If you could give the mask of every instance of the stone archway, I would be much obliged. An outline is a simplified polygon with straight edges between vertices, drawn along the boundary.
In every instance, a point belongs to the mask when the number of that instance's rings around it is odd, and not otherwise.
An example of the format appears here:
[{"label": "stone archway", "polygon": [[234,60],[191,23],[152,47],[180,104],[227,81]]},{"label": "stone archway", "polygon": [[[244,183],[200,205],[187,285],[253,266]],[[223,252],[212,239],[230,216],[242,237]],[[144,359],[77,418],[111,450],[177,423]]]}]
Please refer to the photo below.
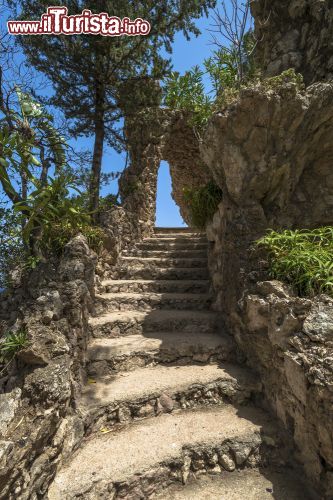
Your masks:
[{"label": "stone archway", "polygon": [[163,159],[169,163],[172,182],[172,196],[179,208],[181,215],[186,223],[189,223],[188,213],[184,204],[182,192],[184,187],[192,187],[199,186],[207,182],[211,177],[208,170],[203,163],[200,156],[199,143],[192,129],[188,124],[186,119],[180,112],[157,108],[150,108],[139,112],[126,121],[125,131],[129,146],[130,164],[121,177],[119,183],[120,193],[124,208],[134,214],[141,231],[142,236],[147,236],[152,233],[155,223],[157,186],[157,177],[160,163]]},{"label": "stone archway", "polygon": [[180,214],[180,208],[176,203],[172,196],[172,182],[169,163],[163,160],[161,160],[159,170],[158,168],[156,203],[156,220],[155,225],[159,228],[167,227],[179,228],[183,228],[187,226],[184,220]]}]

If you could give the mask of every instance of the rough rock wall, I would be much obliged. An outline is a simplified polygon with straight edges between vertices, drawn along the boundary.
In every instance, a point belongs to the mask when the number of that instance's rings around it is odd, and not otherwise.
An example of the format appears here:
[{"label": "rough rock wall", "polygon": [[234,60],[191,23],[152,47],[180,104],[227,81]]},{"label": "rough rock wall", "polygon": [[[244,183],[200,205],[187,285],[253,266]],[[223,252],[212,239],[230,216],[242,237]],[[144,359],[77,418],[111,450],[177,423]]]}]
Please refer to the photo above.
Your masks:
[{"label": "rough rock wall", "polygon": [[9,366],[7,370],[2,367],[0,383],[0,499],[18,499],[42,498],[57,466],[69,455],[83,436],[83,427],[79,418],[75,415],[73,405],[74,396],[80,391],[82,366],[84,366],[87,337],[87,322],[89,311],[93,308],[94,288],[94,272],[97,259],[95,253],[90,250],[83,236],[78,236],[68,243],[60,261],[51,261],[35,270],[23,287],[0,299],[0,321],[1,333],[23,329],[27,331],[29,343]]},{"label": "rough rock wall", "polygon": [[244,286],[248,263],[248,250],[252,242],[269,227],[276,228],[282,227],[293,228],[333,224],[333,171],[331,167],[333,154],[333,84],[316,84],[308,88],[306,92],[299,91],[295,83],[286,83],[271,91],[260,85],[241,91],[239,98],[235,103],[213,117],[209,125],[202,148],[202,155],[223,193],[223,199],[217,214],[208,230],[208,237],[214,244],[211,251],[211,269],[219,307],[228,314],[233,310]]},{"label": "rough rock wall", "polygon": [[[265,275],[267,264],[264,257],[251,249],[253,242],[269,228],[315,227],[321,225],[333,225],[333,171],[331,167],[333,155],[333,85],[328,83],[314,84],[305,91],[299,89],[295,83],[289,82],[270,89],[262,85],[243,90],[235,103],[214,116],[209,125],[202,148],[202,155],[223,193],[223,200],[206,232],[210,241],[209,264],[216,299],[215,308],[222,312],[226,325],[236,338],[251,365],[259,371],[264,382],[265,394],[271,406],[293,434],[308,476],[318,485],[321,481],[326,489],[325,498],[333,497],[332,468],[332,427],[323,430],[322,421],[332,420],[331,370],[329,366],[332,346],[333,315],[317,325],[313,338],[305,320],[308,313],[313,320],[319,310],[333,310],[333,302],[325,297],[314,302],[287,296],[285,292],[278,292],[268,285],[255,286]],[[318,379],[324,383],[318,389]],[[319,378],[311,378],[316,372]],[[323,338],[319,339],[322,330]]]},{"label": "rough rock wall", "polygon": [[183,187],[196,187],[206,183],[210,179],[211,175],[201,159],[198,141],[192,129],[188,124],[186,118],[179,112],[166,109],[147,108],[126,119],[126,134],[129,146],[130,164],[124,171],[119,182],[121,196],[125,210],[136,215],[138,226],[142,235],[147,236],[151,234],[155,225],[157,182],[158,171],[161,161],[165,160],[169,163],[172,181],[172,197],[180,208],[181,214],[185,221],[189,224],[189,218],[187,209],[183,199]]},{"label": "rough rock wall", "polygon": [[238,322],[234,322],[233,332],[239,345],[246,354],[249,364],[260,373],[267,400],[287,429],[292,432],[296,448],[296,456],[303,465],[306,473],[323,498],[331,499],[333,495],[333,319],[333,300],[326,296],[320,296],[312,300],[295,297],[287,287],[278,282],[263,281],[256,284],[244,295],[237,310]]},{"label": "rough rock wall", "polygon": [[289,68],[295,68],[298,72],[302,73],[307,84],[322,80],[330,80],[333,76],[333,47],[332,43],[333,17],[333,5],[331,0],[252,0],[251,5],[252,13],[255,19],[255,28],[256,36],[259,41],[257,48],[257,60],[267,76],[274,76]]},{"label": "rough rock wall", "polygon": [[172,196],[179,208],[183,218],[190,226],[190,221],[188,209],[184,202],[183,191],[184,188],[194,188],[204,186],[211,178],[211,174],[201,158],[199,142],[192,128],[188,123],[188,118],[179,113],[173,113],[162,150],[162,159],[169,163],[172,182]]}]

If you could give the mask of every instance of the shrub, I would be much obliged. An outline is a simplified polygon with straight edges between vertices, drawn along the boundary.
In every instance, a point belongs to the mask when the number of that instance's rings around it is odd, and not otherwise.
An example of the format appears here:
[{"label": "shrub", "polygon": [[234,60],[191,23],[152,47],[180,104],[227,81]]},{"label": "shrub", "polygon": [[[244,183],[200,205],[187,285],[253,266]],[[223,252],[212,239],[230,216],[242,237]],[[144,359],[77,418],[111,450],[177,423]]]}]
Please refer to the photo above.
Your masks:
[{"label": "shrub", "polygon": [[183,193],[185,202],[189,210],[191,222],[194,227],[201,229],[205,228],[207,224],[213,217],[218,208],[218,206],[222,199],[222,191],[212,180],[204,186],[199,188],[184,188]]},{"label": "shrub", "polygon": [[296,291],[301,295],[314,295],[320,293],[326,293],[333,296],[333,227],[323,227],[312,230],[286,230],[277,232],[272,230],[268,231],[267,235],[260,239],[257,244],[268,251],[271,277],[284,281],[293,286]]},{"label": "shrub", "polygon": [[[239,82],[237,78],[237,72],[231,55],[220,50],[204,61],[205,72],[196,67],[181,76],[174,72],[166,82],[165,89],[165,104],[172,109],[178,109],[188,113],[189,117],[188,122],[199,136],[205,128],[210,117],[216,112],[234,103],[239,97],[241,90],[253,86],[259,86],[268,91],[278,92],[284,84],[291,83],[295,84],[298,91],[304,90],[304,84],[302,74],[296,73],[294,69],[288,69],[276,77],[262,78],[259,71],[251,64],[246,71],[243,79]],[[206,96],[203,79],[208,73],[213,89],[210,96]]]},{"label": "shrub", "polygon": [[183,76],[173,72],[166,83],[165,92],[165,105],[172,109],[177,109],[190,113],[189,123],[196,128],[200,129],[204,127],[212,113],[212,101],[210,97],[206,95],[203,80],[204,72],[197,66],[188,71]]},{"label": "shrub", "polygon": [[59,255],[68,241],[79,233],[82,233],[87,239],[89,244],[95,251],[99,251],[102,245],[104,234],[101,228],[92,225],[90,215],[86,210],[81,196],[73,197],[70,196],[73,190],[77,191],[77,188],[70,178],[65,175],[59,175],[57,178],[49,180],[48,186],[40,186],[23,202],[18,203],[14,205],[15,212],[28,214],[27,220],[24,226],[23,233],[23,240],[28,248],[33,240],[33,250],[38,250],[39,254],[32,256],[38,258],[54,254]]},{"label": "shrub", "polygon": [[74,226],[69,222],[63,219],[63,221],[46,226],[48,228],[44,230],[43,239],[41,244],[50,254],[51,248],[54,255],[61,255],[65,245],[69,242],[71,238],[75,237],[78,233],[82,233],[86,237],[89,247],[93,249],[95,252],[99,253],[103,245],[105,235],[101,227],[93,226],[88,223],[77,224]]},{"label": "shrub", "polygon": [[109,194],[104,197],[100,197],[99,206],[99,211],[101,212],[106,211],[111,209],[115,206],[119,206],[118,195],[116,194]]},{"label": "shrub", "polygon": [[[189,114],[189,123],[199,135],[206,125],[210,117],[221,105],[225,105],[234,95],[238,95],[240,87],[256,76],[258,72],[254,64],[253,54],[255,42],[252,29],[242,36],[242,41],[240,46],[233,45],[228,47],[218,44],[218,50],[213,51],[212,55],[203,61],[203,70],[198,65],[183,74],[173,73],[165,80],[164,95],[164,103],[168,108],[181,110]],[[210,82],[211,91],[207,94],[204,83],[205,79]]]}]

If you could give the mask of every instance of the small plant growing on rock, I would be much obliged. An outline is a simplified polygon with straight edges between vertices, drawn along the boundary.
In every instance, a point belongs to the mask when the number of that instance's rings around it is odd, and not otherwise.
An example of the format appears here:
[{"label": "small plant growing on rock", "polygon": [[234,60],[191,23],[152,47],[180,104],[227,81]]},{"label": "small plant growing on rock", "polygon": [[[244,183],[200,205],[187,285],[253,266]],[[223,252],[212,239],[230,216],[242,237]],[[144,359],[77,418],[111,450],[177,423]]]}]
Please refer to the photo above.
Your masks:
[{"label": "small plant growing on rock", "polygon": [[333,297],[333,227],[323,227],[312,230],[291,230],[277,231],[269,230],[266,235],[257,242],[257,245],[265,248],[268,252],[271,277],[286,282],[294,287],[299,295],[308,295],[312,296],[319,293],[325,293]]},{"label": "small plant growing on rock", "polygon": [[189,209],[191,221],[195,228],[204,229],[209,221],[211,221],[218,208],[218,206],[222,199],[222,191],[212,180],[204,186],[199,188],[184,188],[183,193],[185,202]]},{"label": "small plant growing on rock", "polygon": [[304,87],[304,80],[302,74],[296,73],[294,69],[290,67],[290,69],[283,71],[280,75],[273,77],[267,78],[262,81],[264,88],[271,90],[279,90],[284,84],[291,83],[295,84],[297,89],[301,91]]},{"label": "small plant growing on rock", "polygon": [[16,332],[7,332],[4,337],[0,341],[0,361],[4,362],[9,361],[15,356],[17,352],[24,348],[28,342],[27,333],[24,329]]}]

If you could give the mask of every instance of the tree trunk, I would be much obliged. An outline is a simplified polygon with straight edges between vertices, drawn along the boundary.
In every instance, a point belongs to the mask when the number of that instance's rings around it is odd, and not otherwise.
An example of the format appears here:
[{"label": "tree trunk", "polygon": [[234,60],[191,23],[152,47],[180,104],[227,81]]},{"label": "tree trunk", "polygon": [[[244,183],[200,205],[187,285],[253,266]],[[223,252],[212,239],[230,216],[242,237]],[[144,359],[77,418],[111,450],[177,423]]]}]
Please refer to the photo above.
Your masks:
[{"label": "tree trunk", "polygon": [[89,195],[89,208],[92,213],[92,219],[96,222],[98,215],[99,199],[100,181],[103,151],[104,138],[105,134],[104,117],[105,91],[103,84],[100,81],[96,80],[95,91],[95,116],[94,120],[95,132],[95,138],[91,173]]}]

